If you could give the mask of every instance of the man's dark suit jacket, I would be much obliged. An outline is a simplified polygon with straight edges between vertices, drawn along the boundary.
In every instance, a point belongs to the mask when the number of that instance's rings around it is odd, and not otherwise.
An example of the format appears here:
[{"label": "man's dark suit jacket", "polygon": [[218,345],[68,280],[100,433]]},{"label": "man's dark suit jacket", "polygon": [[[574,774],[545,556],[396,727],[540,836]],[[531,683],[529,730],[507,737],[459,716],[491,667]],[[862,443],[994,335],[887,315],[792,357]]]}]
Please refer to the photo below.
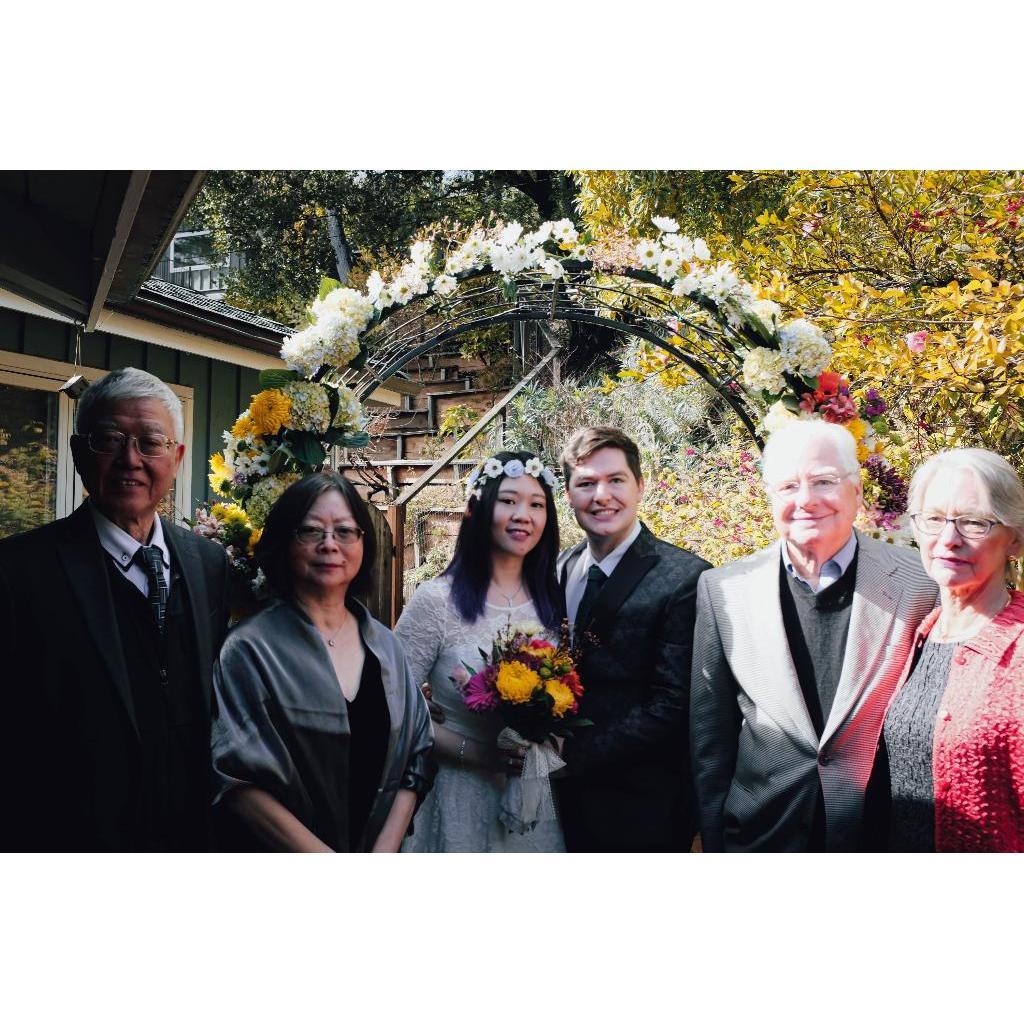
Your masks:
[{"label": "man's dark suit jacket", "polygon": [[[105,559],[89,509],[84,505],[67,518],[0,542],[0,700],[3,716],[0,728],[0,788],[7,837],[0,845],[7,850],[50,851],[122,850],[131,848],[141,760],[141,746]],[[227,560],[222,548],[164,520],[163,530],[174,564],[187,590],[195,630],[199,683],[208,722],[210,711],[212,667],[227,625]]]},{"label": "man's dark suit jacket", "polygon": [[[690,552],[655,538],[645,526],[601,590],[588,623],[575,623],[575,636],[590,633],[594,642],[583,641],[579,667],[582,686],[581,715],[595,724],[578,728],[563,748],[569,774],[556,784],[568,851],[687,852],[696,833],[687,741],[689,684],[697,579],[710,564]],[[558,574],[564,592],[568,571],[585,549],[585,541],[561,555]]]}]

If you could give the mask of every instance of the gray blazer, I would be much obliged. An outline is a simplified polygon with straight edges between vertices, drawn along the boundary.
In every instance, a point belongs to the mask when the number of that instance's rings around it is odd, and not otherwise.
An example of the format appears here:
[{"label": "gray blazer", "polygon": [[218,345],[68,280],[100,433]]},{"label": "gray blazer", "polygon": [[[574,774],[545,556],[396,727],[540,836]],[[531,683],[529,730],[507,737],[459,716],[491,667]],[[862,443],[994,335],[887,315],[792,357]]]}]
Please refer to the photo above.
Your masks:
[{"label": "gray blazer", "polygon": [[845,655],[835,699],[820,739],[809,716],[786,639],[779,594],[779,544],[702,575],[698,585],[690,716],[691,752],[704,849],[711,851],[794,851],[806,849],[821,781],[826,817],[826,849],[834,852],[861,849],[864,793],[873,763],[885,709],[909,653],[917,625],[935,605],[938,589],[923,571],[917,551],[895,547],[858,534],[859,548],[856,583]]}]

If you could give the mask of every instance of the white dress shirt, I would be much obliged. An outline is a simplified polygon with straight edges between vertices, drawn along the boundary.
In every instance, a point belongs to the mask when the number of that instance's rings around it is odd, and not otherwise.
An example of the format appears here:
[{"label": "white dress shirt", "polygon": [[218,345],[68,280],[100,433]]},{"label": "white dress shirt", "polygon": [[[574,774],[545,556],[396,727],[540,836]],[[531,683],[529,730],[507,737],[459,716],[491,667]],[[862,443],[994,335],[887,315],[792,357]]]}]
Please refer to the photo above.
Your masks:
[{"label": "white dress shirt", "polygon": [[606,577],[610,577],[625,553],[641,533],[641,521],[636,520],[632,529],[626,538],[600,561],[594,560],[589,543],[568,574],[566,582],[566,604],[567,614],[569,622],[573,624],[586,587],[588,571],[591,565],[598,565]]},{"label": "white dress shirt", "polygon": [[[89,506],[101,545],[115,563],[144,596],[148,596],[148,578],[144,569],[134,561],[136,552],[142,545],[101,513],[89,501]],[[170,585],[170,553],[163,532],[160,517],[156,515],[149,545],[155,546],[161,551],[164,577],[169,591]]]},{"label": "white dress shirt", "polygon": [[780,540],[783,562],[788,573],[807,586],[815,593],[819,593],[840,579],[852,561],[857,547],[856,533],[851,532],[849,539],[833,556],[822,564],[819,574],[817,587],[813,585],[797,572],[788,551],[788,546],[785,540]]}]

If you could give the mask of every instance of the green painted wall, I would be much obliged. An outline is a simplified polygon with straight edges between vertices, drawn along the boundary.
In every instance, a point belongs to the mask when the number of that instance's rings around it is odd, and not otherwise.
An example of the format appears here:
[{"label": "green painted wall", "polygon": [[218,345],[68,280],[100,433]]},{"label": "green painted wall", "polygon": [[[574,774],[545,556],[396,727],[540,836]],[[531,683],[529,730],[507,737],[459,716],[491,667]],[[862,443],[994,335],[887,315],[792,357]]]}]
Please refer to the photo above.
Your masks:
[{"label": "green painted wall", "polygon": [[[192,459],[192,506],[211,498],[207,476],[209,455],[223,449],[222,432],[229,428],[256,390],[258,371],[102,332],[94,332],[81,336],[81,363],[92,368],[110,370],[131,365],[144,369],[169,383],[179,384],[193,389],[193,430],[191,448],[186,456]],[[0,349],[63,362],[74,363],[74,329],[72,325],[6,309],[0,309]]]}]

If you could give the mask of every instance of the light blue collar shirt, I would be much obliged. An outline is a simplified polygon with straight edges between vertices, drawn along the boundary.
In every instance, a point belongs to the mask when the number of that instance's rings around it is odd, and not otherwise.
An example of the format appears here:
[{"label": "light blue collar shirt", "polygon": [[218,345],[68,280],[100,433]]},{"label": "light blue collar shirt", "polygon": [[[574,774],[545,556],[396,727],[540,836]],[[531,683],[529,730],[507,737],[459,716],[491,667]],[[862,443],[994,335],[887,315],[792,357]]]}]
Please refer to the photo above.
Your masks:
[{"label": "light blue collar shirt", "polygon": [[783,562],[788,573],[808,587],[815,593],[819,593],[840,579],[853,560],[857,547],[856,533],[851,530],[851,535],[845,544],[829,559],[822,565],[819,574],[817,586],[813,585],[798,573],[791,559],[786,541],[780,539],[780,546]]}]

